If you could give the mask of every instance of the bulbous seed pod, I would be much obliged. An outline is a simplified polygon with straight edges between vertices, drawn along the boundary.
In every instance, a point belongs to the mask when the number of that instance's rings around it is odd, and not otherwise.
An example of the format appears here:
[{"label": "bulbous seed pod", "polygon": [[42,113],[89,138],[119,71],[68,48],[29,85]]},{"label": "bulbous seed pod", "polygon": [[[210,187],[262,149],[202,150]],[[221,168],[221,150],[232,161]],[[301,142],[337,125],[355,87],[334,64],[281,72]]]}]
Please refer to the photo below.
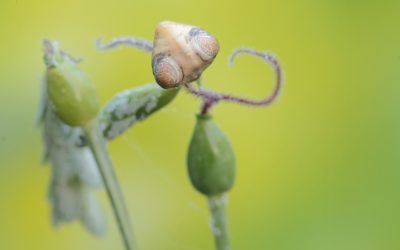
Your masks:
[{"label": "bulbous seed pod", "polygon": [[196,124],[189,148],[187,161],[190,179],[196,190],[206,195],[211,196],[223,193],[231,189],[235,181],[236,167],[234,152],[228,139],[218,127],[215,123],[210,115],[198,115]]},{"label": "bulbous seed pod", "polygon": [[98,97],[94,86],[87,75],[78,68],[75,62],[72,61],[69,57],[64,54],[55,46],[53,45],[51,53],[46,55],[46,59],[47,69],[45,74],[47,86],[47,92],[53,108],[58,117],[65,123],[71,126],[83,126],[95,118],[100,108]]},{"label": "bulbous seed pod", "polygon": [[101,112],[99,119],[100,127],[103,132],[105,138],[109,140],[114,138],[121,134],[137,122],[145,119],[152,114],[165,106],[173,100],[179,91],[179,88],[169,89],[163,89],[155,83],[151,83],[121,92],[114,97],[112,99]]},{"label": "bulbous seed pod", "polygon": [[158,84],[164,88],[169,88],[188,83],[197,80],[201,74],[213,61],[219,50],[219,45],[217,40],[210,34],[206,31],[198,27],[176,23],[169,21],[163,21],[156,28],[152,58],[152,63],[153,73]]}]

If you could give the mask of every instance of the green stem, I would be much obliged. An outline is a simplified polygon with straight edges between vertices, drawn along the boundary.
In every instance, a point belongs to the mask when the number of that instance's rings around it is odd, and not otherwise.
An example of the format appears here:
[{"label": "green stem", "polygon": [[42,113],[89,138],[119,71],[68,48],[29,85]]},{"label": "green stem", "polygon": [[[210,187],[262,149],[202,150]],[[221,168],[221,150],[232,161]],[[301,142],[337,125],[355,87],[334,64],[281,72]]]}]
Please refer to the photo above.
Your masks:
[{"label": "green stem", "polygon": [[88,144],[92,151],[96,161],[103,180],[104,185],[106,189],[108,197],[112,206],[115,217],[121,234],[123,239],[126,250],[133,250],[137,249],[134,243],[133,236],[130,225],[129,218],[124,201],[122,192],[118,180],[114,171],[110,157],[104,140],[97,126],[97,122],[95,121],[83,128]]},{"label": "green stem", "polygon": [[216,250],[231,250],[230,245],[228,227],[226,211],[227,201],[227,195],[225,194],[215,196],[209,196],[208,199],[209,208],[211,213],[211,221],[212,231],[215,240]]}]

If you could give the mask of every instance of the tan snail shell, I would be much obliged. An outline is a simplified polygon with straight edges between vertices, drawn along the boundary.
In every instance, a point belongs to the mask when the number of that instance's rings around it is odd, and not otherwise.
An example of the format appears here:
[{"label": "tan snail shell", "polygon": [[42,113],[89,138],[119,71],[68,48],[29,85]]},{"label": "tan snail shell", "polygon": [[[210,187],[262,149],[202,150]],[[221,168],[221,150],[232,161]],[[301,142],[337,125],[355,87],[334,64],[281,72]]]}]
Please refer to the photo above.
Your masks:
[{"label": "tan snail shell", "polygon": [[219,45],[217,40],[210,34],[206,31],[198,27],[167,21],[163,21],[156,28],[152,58],[152,65],[153,73],[158,84],[164,88],[171,88],[197,80],[201,74],[212,62],[216,56],[219,50]]}]

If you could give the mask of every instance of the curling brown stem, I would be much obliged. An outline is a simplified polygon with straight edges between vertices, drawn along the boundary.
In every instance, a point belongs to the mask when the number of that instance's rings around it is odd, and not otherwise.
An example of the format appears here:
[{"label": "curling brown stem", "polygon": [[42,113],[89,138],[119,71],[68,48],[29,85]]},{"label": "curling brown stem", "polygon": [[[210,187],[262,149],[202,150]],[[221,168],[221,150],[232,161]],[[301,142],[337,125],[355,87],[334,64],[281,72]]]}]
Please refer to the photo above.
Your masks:
[{"label": "curling brown stem", "polygon": [[235,96],[230,94],[222,93],[215,92],[211,90],[200,88],[196,88],[190,83],[186,84],[185,86],[190,93],[202,99],[203,102],[201,110],[201,113],[204,114],[208,113],[211,108],[216,104],[221,101],[232,102],[241,104],[245,105],[256,106],[266,106],[274,102],[279,95],[281,91],[282,87],[282,70],[280,65],[277,59],[272,55],[268,53],[263,52],[259,52],[251,49],[241,48],[243,49],[236,49],[230,57],[229,62],[231,66],[238,54],[247,54],[258,57],[262,59],[273,67],[276,75],[275,85],[274,89],[272,93],[266,97],[260,100],[247,98],[239,96]]}]

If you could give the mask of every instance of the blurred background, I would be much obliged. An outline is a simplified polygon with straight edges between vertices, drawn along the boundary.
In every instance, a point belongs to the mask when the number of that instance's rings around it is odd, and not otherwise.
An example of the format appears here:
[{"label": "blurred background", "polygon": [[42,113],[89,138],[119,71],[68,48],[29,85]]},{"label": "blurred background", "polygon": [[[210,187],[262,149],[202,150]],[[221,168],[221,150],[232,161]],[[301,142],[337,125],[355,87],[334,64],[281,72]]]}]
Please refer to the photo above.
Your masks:
[{"label": "blurred background", "polygon": [[[220,103],[213,112],[216,121],[229,137],[235,149],[238,165],[237,182],[229,197],[229,215],[233,250],[400,250],[400,120],[399,116],[400,98],[400,1],[273,1],[249,0],[245,1],[123,0],[106,1],[90,0],[0,0],[0,249],[59,249],[122,249],[122,244],[104,192],[99,193],[107,214],[108,234],[102,238],[92,237],[77,221],[54,230],[51,225],[47,189],[51,168],[41,165],[42,147],[40,130],[35,123],[39,97],[40,81],[44,68],[41,43],[42,38],[59,40],[65,50],[84,59],[80,67],[90,74],[96,85],[103,105],[117,92],[153,81],[149,55],[131,48],[124,48],[103,52],[96,51],[94,44],[98,36],[108,40],[116,36],[131,35],[152,39],[155,27],[163,19],[201,26],[216,36],[222,48],[215,62],[203,75],[205,85],[216,90],[262,98],[273,86],[273,71],[258,59],[246,56],[240,57],[231,69],[227,67],[227,58],[235,47],[247,47],[270,51],[278,55],[285,73],[285,84],[282,96],[272,106],[260,109]],[[109,147],[125,194],[139,246],[143,250],[213,250],[206,200],[191,187],[186,170],[186,153],[199,106],[199,101],[183,91],[171,105],[110,143]]]}]

